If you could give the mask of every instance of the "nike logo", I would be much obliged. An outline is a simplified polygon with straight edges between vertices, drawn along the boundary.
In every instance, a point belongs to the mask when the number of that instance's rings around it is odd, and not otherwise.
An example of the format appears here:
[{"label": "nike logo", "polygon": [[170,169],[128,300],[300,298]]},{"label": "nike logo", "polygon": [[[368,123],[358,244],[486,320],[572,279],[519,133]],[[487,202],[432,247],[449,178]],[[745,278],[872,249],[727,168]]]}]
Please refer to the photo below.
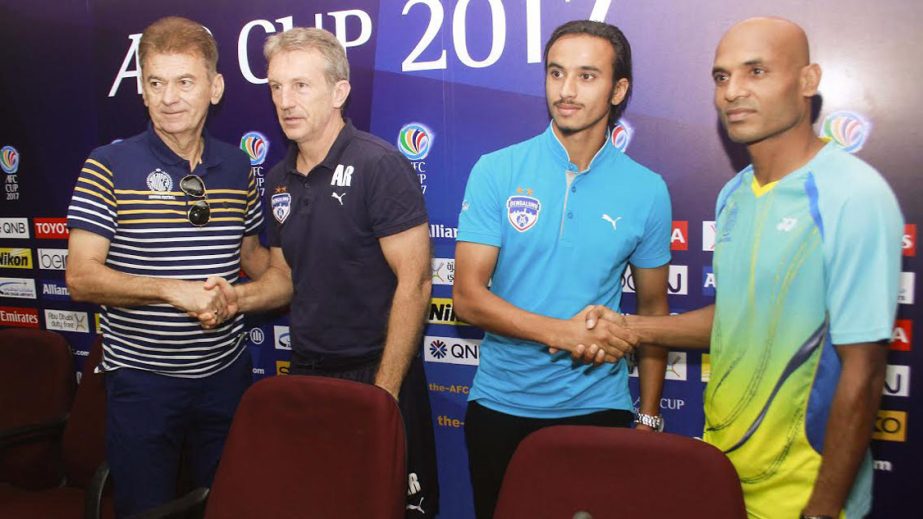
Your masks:
[{"label": "nike logo", "polygon": [[605,221],[609,222],[612,225],[613,231],[617,231],[617,222],[623,218],[621,216],[617,217],[613,220],[608,214],[603,214],[601,218]]}]

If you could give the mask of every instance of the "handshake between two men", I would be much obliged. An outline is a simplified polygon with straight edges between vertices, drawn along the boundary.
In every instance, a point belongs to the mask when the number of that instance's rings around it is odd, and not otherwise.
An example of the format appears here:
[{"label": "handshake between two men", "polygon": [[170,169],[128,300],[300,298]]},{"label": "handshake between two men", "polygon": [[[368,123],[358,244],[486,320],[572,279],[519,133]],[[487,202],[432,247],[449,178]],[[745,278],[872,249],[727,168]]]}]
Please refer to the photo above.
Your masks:
[{"label": "handshake between two men", "polygon": [[[634,351],[641,341],[639,334],[630,328],[628,316],[614,311],[602,305],[589,305],[569,320],[562,322],[561,328],[549,346],[549,352],[553,354],[561,350],[568,351],[575,361],[595,364],[614,363]],[[185,310],[190,317],[197,318],[204,329],[212,329],[232,318],[240,311],[238,300],[238,291],[222,277],[210,277],[197,288],[191,283],[187,283],[183,294],[177,294],[177,299],[184,301],[176,305]]]},{"label": "handshake between two men", "polygon": [[589,305],[562,325],[562,332],[549,347],[549,353],[554,354],[561,350],[568,351],[574,361],[594,364],[613,363],[617,362],[623,357],[633,352],[640,342],[640,336],[629,327],[629,317],[614,311],[603,305]]}]

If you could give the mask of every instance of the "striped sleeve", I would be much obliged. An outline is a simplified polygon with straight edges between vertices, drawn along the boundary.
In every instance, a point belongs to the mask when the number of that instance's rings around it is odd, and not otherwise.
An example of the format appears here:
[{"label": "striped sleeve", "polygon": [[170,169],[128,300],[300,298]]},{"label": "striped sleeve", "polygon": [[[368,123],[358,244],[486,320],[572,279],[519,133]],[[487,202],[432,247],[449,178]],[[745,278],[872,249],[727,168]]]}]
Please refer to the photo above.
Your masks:
[{"label": "striped sleeve", "polygon": [[67,219],[68,227],[86,230],[103,236],[110,240],[113,238],[117,226],[116,213],[117,207],[114,186],[113,173],[102,158],[91,154],[84,164],[78,177],[68,210]]},{"label": "striped sleeve", "polygon": [[251,168],[248,177],[247,204],[247,210],[245,222],[245,235],[254,235],[260,233],[264,224],[263,217],[263,213],[261,205],[261,198],[256,183],[256,179]]}]

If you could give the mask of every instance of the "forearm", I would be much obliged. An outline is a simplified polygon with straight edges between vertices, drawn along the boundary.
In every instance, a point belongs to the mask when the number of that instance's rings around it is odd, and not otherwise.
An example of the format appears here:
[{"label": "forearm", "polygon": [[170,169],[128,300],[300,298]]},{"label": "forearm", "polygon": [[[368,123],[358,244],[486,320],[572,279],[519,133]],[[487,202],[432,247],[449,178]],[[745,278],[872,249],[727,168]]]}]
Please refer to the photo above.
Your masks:
[{"label": "forearm", "polygon": [[454,296],[455,313],[465,322],[489,332],[508,337],[535,342],[551,347],[563,347],[562,341],[557,332],[559,325],[565,321],[526,311],[495,295],[486,288],[478,286],[463,290],[456,284]]},{"label": "forearm", "polygon": [[290,271],[270,265],[256,281],[235,285],[239,313],[259,312],[284,307],[291,302],[293,294],[292,280]]},{"label": "forearm", "polygon": [[642,343],[668,348],[692,348],[709,349],[714,314],[714,304],[705,307],[678,315],[646,316],[627,316],[628,327],[638,334]]},{"label": "forearm", "polygon": [[[642,344],[638,350],[638,366],[640,381],[640,395],[639,412],[656,416],[660,414],[660,403],[667,364],[667,349],[649,344]],[[650,303],[638,303],[638,314],[646,316],[666,316],[669,312],[668,302],[665,294]]]},{"label": "forearm", "polygon": [[85,265],[78,269],[72,268],[67,270],[66,280],[71,298],[76,302],[86,302],[110,306],[129,307],[153,304],[170,303],[170,295],[176,292],[177,284],[188,283],[187,281],[132,275],[116,271],[102,264]]},{"label": "forearm", "polygon": [[[874,419],[879,406],[884,380],[884,359],[881,366],[859,377],[841,376],[838,382],[827,423],[821,466],[812,494],[804,510],[806,514],[838,516],[844,505],[870,441]],[[884,345],[873,345],[880,348],[884,349]]]},{"label": "forearm", "polygon": [[396,397],[412,360],[417,353],[431,294],[431,282],[424,280],[414,283],[399,283],[395,291],[389,315],[386,341],[378,371],[375,380],[375,384],[386,389]]},{"label": "forearm", "polygon": [[241,250],[241,267],[250,279],[257,279],[261,277],[269,267],[270,263],[270,254],[269,250],[261,245],[257,236],[248,236],[243,239]]}]

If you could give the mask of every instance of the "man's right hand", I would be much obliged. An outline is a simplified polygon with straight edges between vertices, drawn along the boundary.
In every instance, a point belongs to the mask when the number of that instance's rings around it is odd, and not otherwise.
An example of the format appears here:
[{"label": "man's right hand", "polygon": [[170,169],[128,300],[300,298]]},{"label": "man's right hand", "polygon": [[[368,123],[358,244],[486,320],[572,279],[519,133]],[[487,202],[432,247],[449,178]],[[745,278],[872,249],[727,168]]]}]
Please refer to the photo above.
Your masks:
[{"label": "man's right hand", "polygon": [[625,326],[625,321],[623,316],[604,307],[590,305],[562,325],[559,335],[549,349],[552,354],[560,350],[568,351],[575,360],[597,364],[605,362],[614,363],[633,350],[638,344],[639,340],[637,335]]},{"label": "man's right hand", "polygon": [[227,308],[227,300],[223,292],[219,290],[208,290],[203,283],[199,282],[177,280],[170,284],[165,299],[169,304],[193,317],[203,313],[211,313],[217,315],[223,315]]},{"label": "man's right hand", "polygon": [[227,280],[221,277],[212,276],[208,278],[203,286],[205,290],[214,293],[225,300],[226,304],[224,312],[219,313],[215,312],[204,312],[196,315],[204,329],[210,329],[233,317],[239,310],[236,290]]}]

